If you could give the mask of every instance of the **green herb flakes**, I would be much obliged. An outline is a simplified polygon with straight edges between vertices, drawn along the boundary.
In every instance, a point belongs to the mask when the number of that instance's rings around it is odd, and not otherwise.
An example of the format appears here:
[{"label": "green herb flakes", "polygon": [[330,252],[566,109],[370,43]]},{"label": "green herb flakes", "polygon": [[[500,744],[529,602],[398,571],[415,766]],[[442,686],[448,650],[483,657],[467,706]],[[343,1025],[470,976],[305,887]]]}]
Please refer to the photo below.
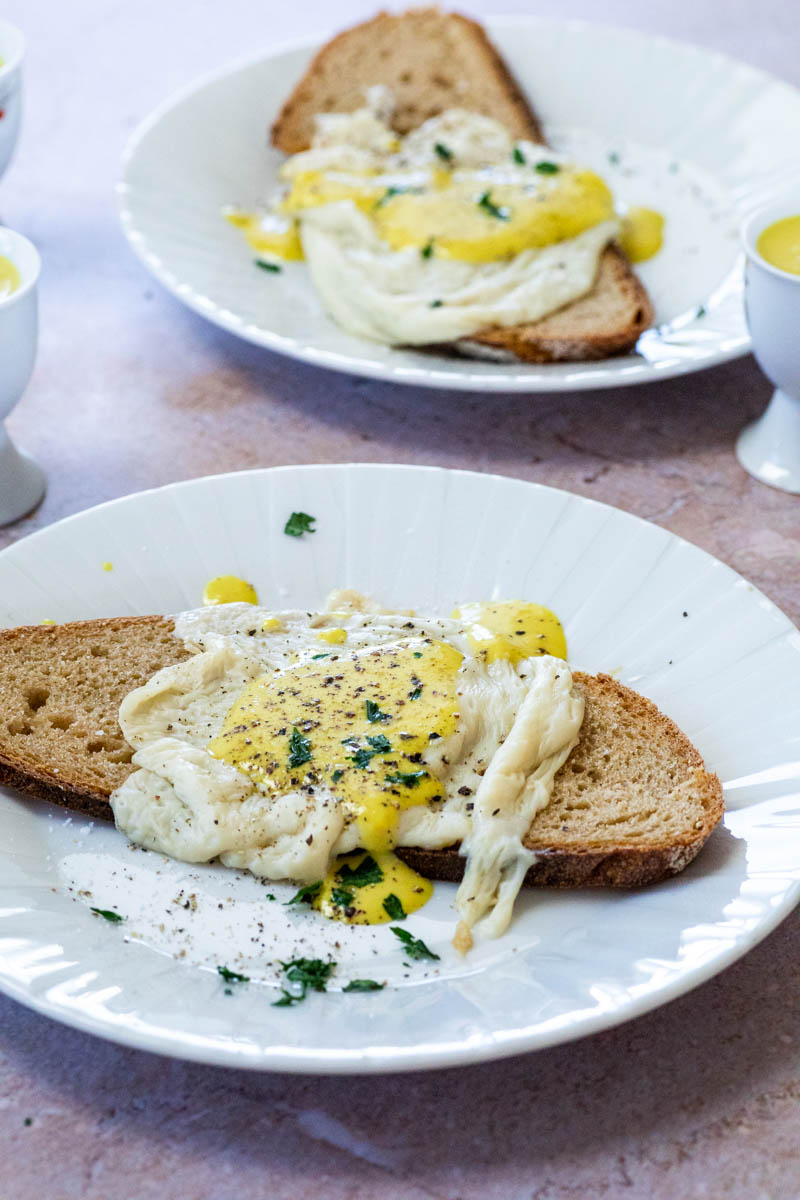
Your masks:
[{"label": "green herb flakes", "polygon": [[366,855],[354,869],[346,862],[337,872],[337,879],[340,884],[344,884],[350,887],[361,887],[382,882],[384,876],[383,871],[372,856]]},{"label": "green herb flakes", "polygon": [[525,165],[527,161],[522,151],[519,147],[515,146],[512,152],[512,160],[519,165]]},{"label": "green herb flakes", "polygon": [[271,273],[281,273],[282,269],[281,265],[274,263],[258,259],[254,259],[254,265],[264,271]]},{"label": "green herb flakes", "polygon": [[289,740],[289,750],[288,767],[293,768],[300,767],[311,760],[311,741],[303,736],[295,726]]},{"label": "green herb flakes", "polygon": [[354,900],[354,893],[344,888],[333,887],[331,894],[331,898],[334,904],[345,909],[351,906]]},{"label": "green herb flakes", "polygon": [[371,723],[381,722],[391,720],[390,714],[382,712],[377,704],[367,698],[365,704],[367,720]]},{"label": "green herb flakes", "polygon": [[296,894],[286,903],[288,905],[301,904],[305,903],[311,905],[316,899],[322,887],[322,882],[321,880],[300,888]]},{"label": "green herb flakes", "polygon": [[436,142],[434,148],[435,152],[441,160],[448,162],[452,161],[453,157],[453,152],[444,144],[440,142]]},{"label": "green herb flakes", "polygon": [[126,918],[114,911],[95,907],[91,907],[92,912],[106,920],[112,923],[122,923]]},{"label": "green herb flakes", "polygon": [[491,199],[491,195],[489,191],[485,191],[481,196],[477,202],[478,206],[482,209],[489,215],[496,219],[507,221],[510,215],[509,210],[504,207],[496,205]]},{"label": "green herb flakes", "polygon": [[332,774],[332,782],[335,784],[339,782],[342,777],[344,772],[340,769],[336,769]]},{"label": "green herb flakes", "polygon": [[282,989],[282,997],[271,1006],[286,1007],[305,1000],[308,990],[324,992],[329,978],[336,965],[334,961],[301,958],[281,963],[286,979],[290,983],[295,985],[294,990],[290,991]]},{"label": "green herb flakes", "polygon": [[432,256],[434,247],[434,240],[430,239],[420,251],[422,259],[428,259]]},{"label": "green herb flakes", "polygon": [[547,175],[552,175],[558,173],[561,169],[558,164],[547,160],[543,160],[535,163],[535,171],[540,174]]},{"label": "green herb flakes", "polygon": [[434,308],[438,308],[443,306],[443,301],[440,299],[435,299],[429,302],[429,307]]},{"label": "green herb flakes", "polygon": [[385,983],[379,983],[370,979],[354,979],[341,990],[346,993],[365,992],[372,992],[381,990],[386,986]]},{"label": "green herb flakes", "polygon": [[387,782],[394,783],[410,788],[416,788],[422,779],[427,777],[427,771],[423,770],[409,773],[397,772],[385,775]]},{"label": "green herb flakes", "polygon": [[313,533],[317,531],[313,527],[317,519],[303,512],[292,512],[284,527],[284,533],[289,536],[295,537],[299,537],[306,533]]},{"label": "green herb flakes", "polygon": [[317,660],[324,659],[331,656],[331,652],[321,652],[323,653],[316,654],[312,656],[312,660]]},{"label": "green herb flakes", "polygon": [[409,700],[416,700],[420,698],[422,694],[422,684],[413,689],[408,695]]},{"label": "green herb flakes", "polygon": [[240,982],[244,983],[249,982],[249,977],[234,971],[232,971],[225,966],[217,966],[217,973],[227,982]]},{"label": "green herb flakes", "polygon": [[440,956],[432,952],[421,939],[415,938],[408,930],[391,926],[391,932],[402,942],[408,958],[421,960],[424,959],[439,961]]},{"label": "green herb flakes", "polygon": [[387,895],[383,902],[383,908],[392,921],[405,920],[406,914],[401,901],[394,893]]}]

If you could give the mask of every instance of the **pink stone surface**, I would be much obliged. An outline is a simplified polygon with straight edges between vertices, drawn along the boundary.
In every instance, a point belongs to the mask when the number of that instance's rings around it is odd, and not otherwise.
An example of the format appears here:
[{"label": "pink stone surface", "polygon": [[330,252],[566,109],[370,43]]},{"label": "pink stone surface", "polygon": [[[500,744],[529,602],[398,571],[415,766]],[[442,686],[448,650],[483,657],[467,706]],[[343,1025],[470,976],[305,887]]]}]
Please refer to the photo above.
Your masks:
[{"label": "pink stone surface", "polygon": [[[135,6],[98,0],[7,0],[3,13],[28,34],[27,112],[17,160],[0,186],[1,218],[34,239],[43,254],[40,355],[31,388],[9,423],[14,434],[49,472],[49,494],[35,514],[0,534],[0,546],[90,504],[146,487],[216,471],[284,463],[352,461],[416,462],[465,467],[541,481],[618,505],[690,539],[749,577],[797,621],[800,612],[800,501],[749,480],[732,455],[736,433],[763,408],[771,389],[750,358],[689,378],[641,388],[569,396],[495,397],[417,391],[325,374],[239,343],[180,308],[141,269],[122,241],[111,193],[122,145],[136,123],[173,89],[220,63],[274,42],[347,23],[373,11],[367,0],[297,5],[144,0]],[[261,1075],[190,1065],[116,1047],[52,1023],[0,996],[0,1200],[151,1200],[423,1200],[599,1200],[603,1198],[782,1200],[800,1196],[800,922],[796,914],[740,962],[692,994],[621,1028],[566,1046],[493,1064],[421,1075],[334,1079]],[[798,83],[796,8],[790,0],[633,3],[566,0],[535,5],[535,12],[600,19],[677,36],[737,55]],[[500,6],[476,0],[470,10],[480,16]],[[503,10],[530,11],[530,4],[508,2]]]}]

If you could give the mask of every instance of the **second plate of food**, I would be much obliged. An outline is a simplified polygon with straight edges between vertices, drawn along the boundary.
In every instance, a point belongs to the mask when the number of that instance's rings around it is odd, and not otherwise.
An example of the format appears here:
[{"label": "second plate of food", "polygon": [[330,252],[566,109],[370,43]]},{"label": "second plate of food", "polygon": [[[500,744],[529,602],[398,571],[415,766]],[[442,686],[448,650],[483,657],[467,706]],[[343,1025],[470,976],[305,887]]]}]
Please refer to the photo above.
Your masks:
[{"label": "second plate of food", "polygon": [[[744,321],[737,227],[741,215],[786,184],[791,168],[784,165],[787,130],[800,138],[800,93],[748,66],[696,48],[634,32],[518,16],[487,21],[487,31],[526,93],[554,152],[591,169],[607,182],[619,209],[655,209],[665,217],[663,248],[635,269],[653,301],[654,320],[630,353],[593,362],[523,363],[484,345],[481,352],[496,361],[379,343],[346,331],[327,312],[303,261],[286,261],[279,270],[262,270],[240,230],[224,218],[225,211],[258,212],[274,192],[286,156],[268,144],[268,128],[307,67],[319,43],[272,50],[207,77],[164,104],[139,128],[126,152],[118,190],[123,227],[141,261],[185,304],[228,331],[272,350],[329,368],[408,384],[487,391],[545,391],[633,384],[697,370],[745,353],[750,344]],[[493,201],[490,185],[480,214],[497,225],[506,211]],[[424,248],[434,261],[440,252],[433,239]],[[392,277],[390,291],[409,286]],[[442,167],[450,148],[441,142]]]},{"label": "second plate of food", "polygon": [[[404,640],[419,638],[418,623],[443,618],[468,601],[525,600],[549,607],[562,619],[572,667],[607,674],[652,700],[683,729],[724,785],[727,813],[697,857],[680,874],[640,888],[527,888],[517,897],[510,926],[499,937],[480,937],[466,956],[454,949],[456,884],[437,881],[431,899],[405,918],[392,901],[389,924],[347,924],[294,899],[298,884],[264,882],[228,864],[183,862],[132,843],[94,808],[82,815],[9,790],[0,790],[0,989],[44,1014],[126,1044],[215,1063],[290,1071],[329,1072],[399,1070],[467,1063],[554,1044],[627,1020],[701,983],[750,948],[791,910],[800,889],[795,713],[800,705],[800,640],[789,620],[732,570],[664,530],[590,500],[516,480],[429,468],[370,466],[285,467],[202,479],[128,497],[68,519],[16,544],[0,554],[0,625],[9,626],[112,616],[176,613],[199,605],[209,579],[233,575],[250,583],[263,607],[295,612],[240,631],[246,647],[271,638],[320,674],[314,706],[337,682],[355,617],[312,619],[334,587],[352,587],[391,608]],[[147,679],[120,633],[68,644],[58,664],[37,657],[32,675],[0,655],[6,685],[2,760],[14,745],[18,763],[36,759],[53,786],[78,758],[90,791],[110,762],[120,778],[129,759],[104,690],[120,670]],[[589,798],[603,785],[620,821],[651,827],[669,821],[659,805],[671,790],[678,809],[687,750],[675,739],[675,761],[655,780],[649,755],[618,758],[610,732],[608,761],[582,761]],[[373,703],[357,739],[346,738],[336,776],[385,761],[413,801],[420,765],[391,765],[386,744],[398,745],[390,706]],[[413,645],[408,660],[420,679],[405,689],[417,717],[431,683],[428,644]],[[298,720],[299,730],[278,730],[300,769],[313,753],[316,730]],[[587,830],[579,776],[573,772],[576,792],[567,822]],[[371,885],[351,872],[336,885],[350,892]],[[497,692],[480,719],[488,729],[503,697]],[[662,801],[628,803],[651,788]],[[43,760],[43,746],[58,746],[58,762]],[[189,704],[178,714],[179,725],[201,709]],[[34,629],[42,645],[60,632]],[[59,692],[66,662],[70,699]],[[286,988],[295,1000],[275,1007]]]}]

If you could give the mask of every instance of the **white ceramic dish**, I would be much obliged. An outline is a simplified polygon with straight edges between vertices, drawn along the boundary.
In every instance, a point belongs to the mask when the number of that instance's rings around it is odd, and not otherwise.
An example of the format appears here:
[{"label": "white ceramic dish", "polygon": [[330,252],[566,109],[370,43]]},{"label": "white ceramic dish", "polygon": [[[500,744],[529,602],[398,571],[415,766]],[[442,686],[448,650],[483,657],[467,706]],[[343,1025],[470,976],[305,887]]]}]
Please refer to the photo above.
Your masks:
[{"label": "white ceramic dish", "polygon": [[656,305],[657,325],[641,337],[637,353],[596,363],[533,365],[480,361],[381,346],[345,334],[324,313],[302,263],[288,263],[279,276],[257,270],[240,234],[221,218],[225,205],[251,206],[271,191],[283,156],[266,145],[268,124],[304,69],[317,43],[276,49],[208,76],[163,104],[137,131],[125,153],[118,191],[122,224],[133,248],[153,274],[184,303],[223,328],[269,349],[329,368],[407,384],[497,392],[570,390],[634,384],[698,370],[745,353],[750,345],[742,310],[741,260],[737,240],[738,218],[799,176],[785,147],[800,138],[800,92],[744,64],[666,39],[600,26],[516,16],[487,20],[489,32],[532,99],[555,147],[571,150],[607,177],[620,201],[656,207],[667,214],[667,240],[661,254],[638,269]]},{"label": "white ceramic dish", "polygon": [[[0,791],[0,989],[42,1013],[121,1043],[214,1063],[285,1071],[366,1072],[442,1066],[488,1059],[562,1042],[624,1021],[692,988],[742,955],[788,914],[800,894],[800,819],[795,719],[800,706],[800,634],[770,602],[729,569],[692,545],[627,514],[564,492],[499,477],[415,467],[319,466],[255,471],[181,483],[107,504],[50,527],[0,553],[0,624],[177,610],[196,605],[208,578],[226,571],[250,577],[268,606],[318,605],[332,586],[344,583],[418,611],[446,612],[461,598],[528,596],[552,606],[564,619],[573,663],[591,671],[610,670],[652,698],[681,724],[725,783],[728,813],[697,861],[675,880],[643,891],[528,892],[520,899],[511,932],[460,960],[451,947],[454,885],[438,884],[433,901],[408,923],[441,957],[436,974],[417,963],[408,971],[387,927],[350,929],[282,907],[292,888],[275,886],[276,902],[265,901],[263,886],[218,867],[195,868],[130,848],[122,835],[50,806]],[[291,957],[300,920],[306,956],[333,954],[340,964],[333,987],[355,976],[390,980],[385,991],[369,995],[315,994],[293,1009],[272,1008],[279,971],[266,959]],[[295,540],[281,533],[287,514],[295,509],[316,515],[318,532]],[[233,962],[254,980],[227,993],[214,967]],[[127,922],[113,926],[92,915],[90,905],[123,913]]]}]

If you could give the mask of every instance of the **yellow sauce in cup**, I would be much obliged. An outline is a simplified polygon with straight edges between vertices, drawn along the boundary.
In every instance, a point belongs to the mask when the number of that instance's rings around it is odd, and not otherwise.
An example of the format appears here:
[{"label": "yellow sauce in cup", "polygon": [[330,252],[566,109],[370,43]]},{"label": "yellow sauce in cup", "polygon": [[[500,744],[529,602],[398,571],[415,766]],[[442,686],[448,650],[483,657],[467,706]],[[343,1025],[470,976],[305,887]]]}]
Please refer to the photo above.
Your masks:
[{"label": "yellow sauce in cup", "polygon": [[781,270],[800,276],[800,214],[781,219],[768,226],[759,236],[756,246],[758,252],[765,261]]},{"label": "yellow sauce in cup", "polygon": [[4,256],[0,255],[0,300],[4,299],[12,294],[20,286],[21,280],[18,269],[12,261]]}]

